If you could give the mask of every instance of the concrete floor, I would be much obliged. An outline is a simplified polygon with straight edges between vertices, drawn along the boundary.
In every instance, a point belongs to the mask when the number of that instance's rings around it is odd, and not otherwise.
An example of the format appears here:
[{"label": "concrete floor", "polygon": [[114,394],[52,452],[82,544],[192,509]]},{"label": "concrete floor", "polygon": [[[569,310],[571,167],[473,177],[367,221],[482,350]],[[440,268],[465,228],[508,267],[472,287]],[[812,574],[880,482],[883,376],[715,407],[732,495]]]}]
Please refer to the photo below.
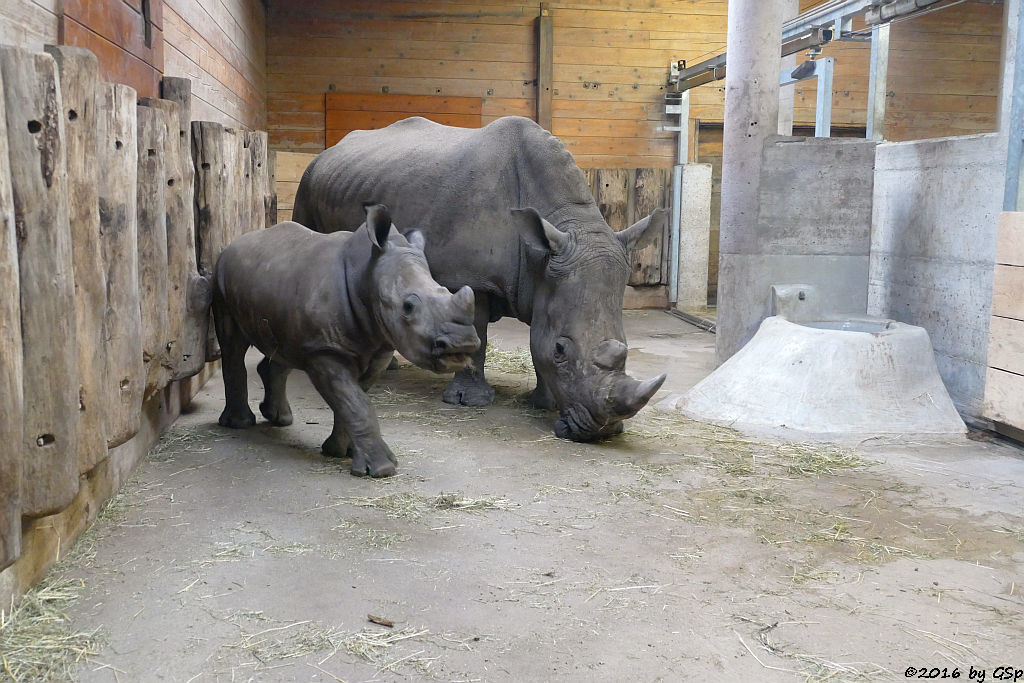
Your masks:
[{"label": "concrete floor", "polygon": [[[62,572],[85,581],[85,594],[70,613],[77,629],[102,629],[108,645],[80,669],[84,681],[651,680],[838,680],[903,678],[907,667],[975,669],[1024,664],[1024,458],[1017,447],[987,439],[949,443],[863,444],[858,450],[766,444],[648,409],[627,425],[627,433],[605,444],[581,445],[552,438],[552,416],[527,408],[517,397],[533,386],[531,374],[491,373],[499,399],[488,409],[454,408],[439,401],[445,378],[405,366],[388,374],[374,391],[385,438],[400,457],[399,475],[389,480],[354,479],[342,462],[322,458],[317,447],[330,431],[331,414],[301,374],[291,380],[294,426],[231,431],[215,425],[223,400],[219,377],[210,382],[104,515]],[[714,337],[661,312],[628,312],[629,370],[637,377],[669,372],[661,396],[690,387],[712,369]],[[504,320],[494,327],[493,343],[506,351],[527,346],[527,328]],[[253,408],[261,396],[250,358]],[[368,614],[395,622],[392,628],[368,622]]]}]

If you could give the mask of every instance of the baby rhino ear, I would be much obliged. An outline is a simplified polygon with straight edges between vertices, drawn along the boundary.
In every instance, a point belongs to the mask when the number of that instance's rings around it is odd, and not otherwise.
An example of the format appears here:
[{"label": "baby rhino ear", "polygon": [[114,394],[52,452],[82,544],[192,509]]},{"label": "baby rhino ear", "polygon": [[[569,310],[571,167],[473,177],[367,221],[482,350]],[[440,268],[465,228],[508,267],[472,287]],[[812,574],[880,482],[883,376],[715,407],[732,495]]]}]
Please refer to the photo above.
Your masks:
[{"label": "baby rhino ear", "polygon": [[419,229],[412,229],[405,232],[404,236],[411,246],[424,253],[426,241],[424,235]]},{"label": "baby rhino ear", "polygon": [[389,209],[383,204],[364,203],[364,211],[366,215],[366,222],[369,236],[374,248],[375,252],[383,251],[386,247],[392,224]]}]

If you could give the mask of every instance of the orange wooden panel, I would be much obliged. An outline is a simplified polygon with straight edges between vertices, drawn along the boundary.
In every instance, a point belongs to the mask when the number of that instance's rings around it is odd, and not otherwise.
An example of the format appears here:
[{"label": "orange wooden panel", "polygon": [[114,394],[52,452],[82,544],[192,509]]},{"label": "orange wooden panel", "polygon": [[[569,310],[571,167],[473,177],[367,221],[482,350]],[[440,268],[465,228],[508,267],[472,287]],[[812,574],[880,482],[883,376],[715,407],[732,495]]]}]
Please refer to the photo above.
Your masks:
[{"label": "orange wooden panel", "polygon": [[[68,17],[61,17],[63,43],[91,50],[98,57],[100,78],[106,81],[125,84],[135,89],[139,97],[159,97],[159,84],[160,72],[152,66]],[[154,40],[159,39],[162,45],[163,38],[159,31],[154,30]]]},{"label": "orange wooden panel", "polygon": [[[142,14],[120,0],[64,0],[64,17],[72,19],[105,39],[127,51],[162,72],[164,40],[158,24],[153,23],[150,45],[145,44],[145,24]],[[161,5],[160,0],[154,0],[151,5]]]},{"label": "orange wooden panel", "polygon": [[334,110],[384,112],[405,112],[411,115],[423,115],[427,113],[467,114],[480,114],[482,109],[482,97],[463,97],[372,94],[327,93],[325,107],[328,112]]},{"label": "orange wooden panel", "polygon": [[414,116],[419,115],[441,124],[470,128],[478,128],[481,124],[481,114],[431,113],[413,113],[386,111],[350,111],[328,110],[326,114],[326,127],[327,131],[344,129],[349,130],[365,130],[382,128],[401,120]]}]

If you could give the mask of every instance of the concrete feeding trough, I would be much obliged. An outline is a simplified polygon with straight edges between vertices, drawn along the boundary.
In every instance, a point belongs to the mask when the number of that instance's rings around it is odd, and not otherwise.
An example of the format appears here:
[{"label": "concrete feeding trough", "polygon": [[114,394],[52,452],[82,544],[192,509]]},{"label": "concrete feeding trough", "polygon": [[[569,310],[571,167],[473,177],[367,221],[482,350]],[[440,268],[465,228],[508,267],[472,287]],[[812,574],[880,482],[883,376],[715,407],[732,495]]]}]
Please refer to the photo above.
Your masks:
[{"label": "concrete feeding trough", "polygon": [[859,315],[826,314],[814,287],[805,285],[772,286],[772,308],[774,315],[764,320],[754,337],[741,350],[685,394],[670,395],[656,407],[678,411],[694,419],[747,431],[834,441],[856,440],[877,436],[961,436],[967,431],[939,376],[929,336],[923,328],[881,318]]}]

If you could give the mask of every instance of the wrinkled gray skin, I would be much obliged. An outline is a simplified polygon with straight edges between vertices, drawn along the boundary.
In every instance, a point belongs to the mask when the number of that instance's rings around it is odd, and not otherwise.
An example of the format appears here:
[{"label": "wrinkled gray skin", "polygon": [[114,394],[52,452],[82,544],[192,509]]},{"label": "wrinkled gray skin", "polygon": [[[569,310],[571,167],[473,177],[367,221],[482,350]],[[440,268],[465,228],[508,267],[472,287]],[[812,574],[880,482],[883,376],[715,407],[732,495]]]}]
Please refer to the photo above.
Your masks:
[{"label": "wrinkled gray skin", "polygon": [[373,406],[365,392],[387,366],[396,348],[414,364],[441,373],[465,368],[481,344],[473,326],[473,292],[467,287],[453,294],[432,280],[423,254],[423,236],[412,230],[407,238],[394,230],[386,206],[369,206],[365,223],[353,233],[319,234],[291,221],[240,236],[225,249],[217,262],[213,306],[217,334],[221,347],[226,406],[218,422],[232,428],[255,425],[255,416],[249,408],[244,355],[254,345],[266,356],[257,366],[266,392],[259,411],[274,425],[285,426],[293,421],[286,395],[286,378],[293,367],[304,371],[334,412],[334,430],[322,447],[325,456],[352,456],[352,475],[390,476],[396,472],[396,459],[382,439]]},{"label": "wrinkled gray skin", "polygon": [[558,409],[562,417],[554,424],[557,436],[580,441],[594,440],[622,432],[622,421],[634,415],[659,389],[665,376],[639,383],[624,373],[627,350],[621,315],[623,296],[629,272],[627,254],[649,227],[660,230],[665,220],[662,210],[619,233],[613,232],[600,214],[582,174],[561,142],[530,120],[522,117],[504,117],[480,129],[453,128],[415,117],[372,131],[355,131],[318,156],[305,171],[296,196],[292,219],[323,233],[347,228],[359,213],[361,200],[372,195],[396,206],[395,220],[414,222],[427,236],[426,256],[436,281],[451,289],[469,285],[476,295],[475,323],[482,347],[473,357],[473,367],[458,373],[443,395],[445,402],[484,406],[493,400],[494,390],[485,382],[486,325],[507,315],[531,325],[531,347],[538,385],[532,396],[535,406]]}]

